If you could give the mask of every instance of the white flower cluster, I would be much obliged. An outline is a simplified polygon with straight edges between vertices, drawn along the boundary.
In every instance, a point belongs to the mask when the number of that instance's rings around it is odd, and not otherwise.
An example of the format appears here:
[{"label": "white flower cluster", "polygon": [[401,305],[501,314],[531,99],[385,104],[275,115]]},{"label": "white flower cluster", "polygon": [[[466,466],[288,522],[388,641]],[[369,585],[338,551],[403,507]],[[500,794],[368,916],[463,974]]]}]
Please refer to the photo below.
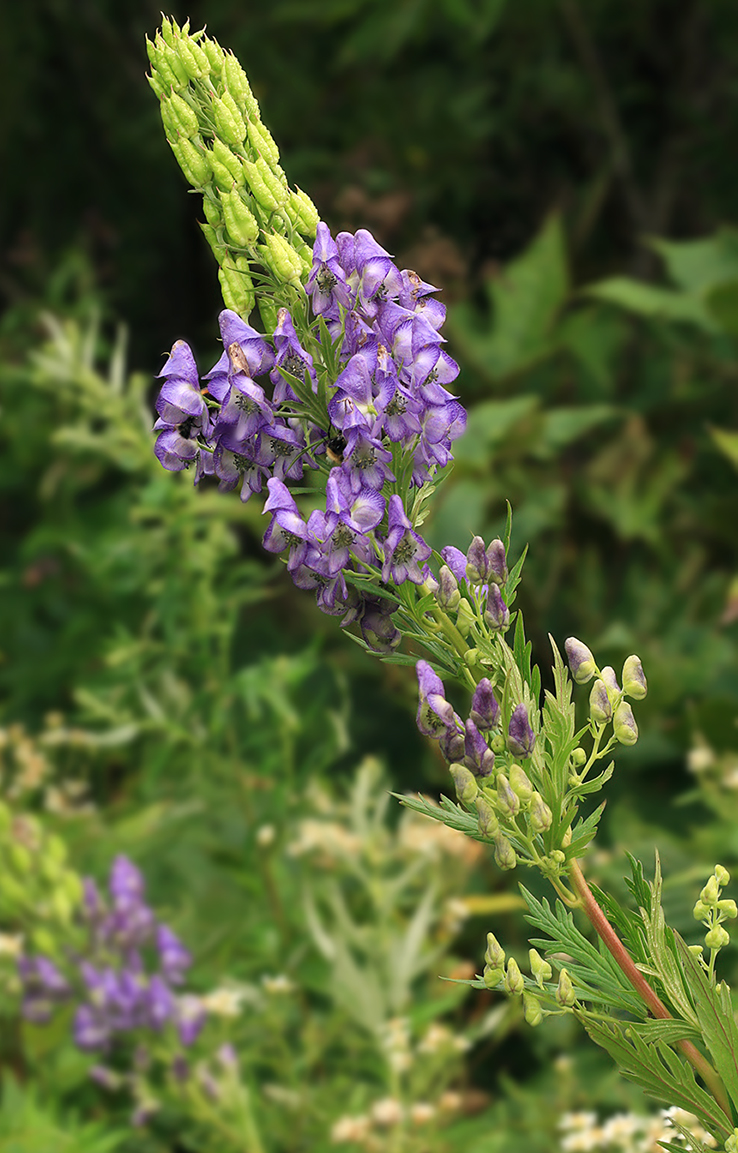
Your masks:
[{"label": "white flower cluster", "polygon": [[[659,1142],[666,1141],[682,1145],[683,1139],[672,1123],[677,1123],[692,1133],[696,1139],[709,1148],[717,1148],[717,1141],[704,1130],[694,1115],[682,1109],[671,1107],[654,1115],[646,1116],[630,1113],[616,1114],[601,1123],[594,1112],[567,1113],[560,1118],[559,1125],[562,1134],[559,1148],[564,1153],[589,1153],[596,1150],[605,1153],[658,1153],[662,1148]],[[693,1147],[684,1143],[685,1153]]]}]

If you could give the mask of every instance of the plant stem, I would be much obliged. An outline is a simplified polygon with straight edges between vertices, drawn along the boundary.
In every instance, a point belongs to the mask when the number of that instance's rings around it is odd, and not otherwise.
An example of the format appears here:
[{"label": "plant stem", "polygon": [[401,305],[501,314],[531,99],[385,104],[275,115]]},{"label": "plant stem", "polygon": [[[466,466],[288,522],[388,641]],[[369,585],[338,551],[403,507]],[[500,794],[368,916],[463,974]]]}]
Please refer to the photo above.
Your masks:
[{"label": "plant stem", "polygon": [[[672,1015],[637,967],[596,900],[584,877],[577,861],[571,863],[570,882],[578,895],[583,909],[591,923],[620,968],[638,993],[654,1017],[661,1019],[671,1019]],[[690,1041],[683,1039],[675,1043],[699,1075],[733,1126],[732,1114],[726,1090],[715,1069]]]}]

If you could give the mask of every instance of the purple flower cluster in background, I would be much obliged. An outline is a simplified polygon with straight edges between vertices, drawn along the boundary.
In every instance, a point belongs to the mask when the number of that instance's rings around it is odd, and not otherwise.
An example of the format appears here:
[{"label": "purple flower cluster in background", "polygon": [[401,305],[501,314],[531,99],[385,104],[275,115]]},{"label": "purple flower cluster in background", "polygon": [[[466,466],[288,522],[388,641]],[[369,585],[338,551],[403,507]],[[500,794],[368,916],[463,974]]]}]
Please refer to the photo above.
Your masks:
[{"label": "purple flower cluster in background", "polygon": [[[466,412],[447,387],[458,375],[458,365],[443,351],[440,331],[446,309],[432,296],[436,290],[411,271],[400,271],[367,230],[339,234],[334,241],[325,223],[318,224],[312,267],[305,289],[315,315],[337,350],[340,370],[319,389],[318,371],[326,371],[302,345],[288,309],[280,309],[272,345],[230,309],[219,315],[224,352],[201,385],[192,351],[183,340],[176,343],[160,375],[164,380],[156,404],[158,414],[156,454],[165,468],[177,471],[195,465],[195,484],[207,473],[216,476],[222,490],[239,486],[242,500],[269,487],[265,511],[273,516],[263,542],[270,552],[288,551],[288,568],[297,586],[314,590],[321,610],[344,617],[343,624],[359,621],[368,644],[387,650],[401,639],[391,622],[391,602],[362,595],[347,586],[346,573],[376,566],[384,582],[421,584],[427,577],[430,548],[414,529],[401,495],[431,480],[436,470],[452,461],[451,444],[465,430]],[[305,467],[328,470],[325,510],[317,509],[304,521],[286,484],[301,479]]]},{"label": "purple flower cluster in background", "polygon": [[144,882],[141,873],[126,857],[120,856],[114,861],[109,881],[109,900],[103,899],[93,881],[86,880],[81,915],[87,938],[83,951],[76,951],[65,960],[64,972],[51,960],[42,956],[22,956],[17,964],[23,988],[23,1015],[35,1023],[47,1022],[61,1003],[74,1004],[73,1036],[77,1047],[88,1052],[108,1052],[116,1036],[139,1030],[161,1031],[168,1024],[176,1028],[181,1044],[192,1045],[205,1021],[205,1011],[199,999],[191,995],[177,995],[174,990],[183,983],[192,957],[169,927],[157,921],[144,899]]}]

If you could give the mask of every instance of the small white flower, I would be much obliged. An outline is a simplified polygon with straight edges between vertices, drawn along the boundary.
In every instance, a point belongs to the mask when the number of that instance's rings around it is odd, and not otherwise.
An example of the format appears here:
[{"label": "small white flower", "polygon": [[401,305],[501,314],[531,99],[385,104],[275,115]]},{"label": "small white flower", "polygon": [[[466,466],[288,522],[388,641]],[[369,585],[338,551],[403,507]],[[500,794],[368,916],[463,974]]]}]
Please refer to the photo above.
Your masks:
[{"label": "small white flower", "polygon": [[389,1097],[376,1101],[371,1108],[371,1116],[373,1121],[378,1125],[384,1127],[390,1127],[399,1123],[403,1117],[403,1109],[401,1103],[394,1098]]},{"label": "small white flower", "polygon": [[276,835],[276,830],[274,826],[270,824],[264,824],[257,829],[256,836],[256,842],[259,847],[268,847],[274,842]]},{"label": "small white flower", "polygon": [[0,956],[7,956],[11,958],[17,958],[22,951],[24,938],[22,934],[6,934],[0,933]]},{"label": "small white flower", "polygon": [[368,1135],[370,1128],[370,1122],[367,1116],[361,1115],[353,1117],[346,1116],[339,1119],[335,1122],[331,1130],[331,1141],[335,1144],[349,1142],[361,1142]]},{"label": "small white flower", "polygon": [[246,995],[246,991],[233,988],[218,988],[202,996],[202,1004],[209,1013],[225,1018],[234,1018],[239,1016],[242,1010],[242,1005]]},{"label": "small white flower", "polygon": [[436,1108],[428,1102],[417,1102],[409,1107],[409,1115],[411,1120],[414,1124],[419,1126],[427,1123],[436,1115]]},{"label": "small white flower", "polygon": [[293,982],[284,974],[279,974],[275,976],[266,975],[262,976],[262,985],[266,993],[275,994],[286,994],[292,992],[295,986]]}]

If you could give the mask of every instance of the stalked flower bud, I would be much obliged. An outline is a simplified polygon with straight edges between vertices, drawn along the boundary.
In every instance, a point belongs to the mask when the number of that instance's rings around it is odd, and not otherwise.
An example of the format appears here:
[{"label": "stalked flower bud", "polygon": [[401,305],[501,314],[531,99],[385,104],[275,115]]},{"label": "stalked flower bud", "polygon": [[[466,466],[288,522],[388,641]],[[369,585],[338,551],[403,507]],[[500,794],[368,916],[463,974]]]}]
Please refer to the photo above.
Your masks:
[{"label": "stalked flower bud", "polygon": [[538,985],[543,988],[544,982],[550,980],[552,976],[552,969],[549,963],[542,958],[535,948],[529,949],[529,958],[531,971]]},{"label": "stalked flower bud", "polygon": [[458,605],[456,624],[459,631],[463,637],[467,637],[476,619],[475,615],[467,599],[462,597]]},{"label": "stalked flower bud", "polygon": [[613,713],[612,708],[605,683],[602,679],[596,679],[590,693],[589,702],[589,709],[591,721],[598,725],[606,724],[612,717]]},{"label": "stalked flower bud", "polygon": [[528,711],[523,703],[517,705],[512,714],[508,731],[507,745],[508,749],[514,756],[524,758],[530,756],[533,750],[536,738],[528,718]]},{"label": "stalked flower bud", "polygon": [[298,226],[301,232],[310,239],[315,239],[317,228],[320,218],[316,207],[308,195],[298,188],[291,193],[290,203],[298,218]]},{"label": "stalked flower bud", "polygon": [[230,93],[226,91],[221,97],[213,96],[212,101],[212,111],[216,126],[217,133],[220,139],[233,146],[238,147],[242,144],[246,135],[246,127],[238,107]]},{"label": "stalked flower bud", "polygon": [[610,666],[605,666],[601,671],[601,678],[605,684],[610,701],[614,708],[620,699],[622,691],[618,683],[614,669]]},{"label": "stalked flower bud", "polygon": [[510,626],[510,613],[497,584],[491,584],[489,589],[486,609],[484,615],[485,622],[492,631],[504,632]]},{"label": "stalked flower bud", "polygon": [[497,800],[499,809],[505,817],[512,818],[520,811],[520,801],[515,792],[511,789],[510,784],[507,778],[502,772],[497,775]]},{"label": "stalked flower bud", "polygon": [[531,798],[528,816],[530,826],[535,833],[539,834],[548,830],[551,826],[553,818],[552,811],[538,792],[534,792]]},{"label": "stalked flower bud", "polygon": [[478,787],[476,779],[473,773],[463,765],[459,764],[452,764],[450,767],[450,772],[454,782],[457,797],[464,805],[469,804],[475,800],[478,791]]},{"label": "stalked flower bud", "polygon": [[269,267],[277,279],[285,283],[292,283],[299,287],[304,270],[302,261],[299,255],[286,239],[278,234],[266,234],[264,245],[260,246],[260,251],[263,255],[265,264]]},{"label": "stalked flower bud", "polygon": [[725,867],[717,863],[714,870],[714,873],[720,886],[725,886],[729,884],[730,880],[730,873]]},{"label": "stalked flower bud", "polygon": [[505,964],[506,954],[504,950],[493,933],[489,932],[487,935],[487,945],[485,953],[485,961],[491,968],[503,968]]},{"label": "stalked flower bud", "polygon": [[568,658],[571,674],[576,683],[583,684],[587,683],[596,672],[596,662],[590,649],[576,638],[572,637],[565,640],[565,649]]},{"label": "stalked flower bud", "polygon": [[533,1027],[539,1025],[543,1019],[543,1012],[539,1001],[535,994],[528,992],[524,992],[523,996],[524,1018],[526,1022]]},{"label": "stalked flower bud", "polygon": [[694,919],[701,922],[707,920],[711,910],[711,906],[705,903],[701,900],[698,900],[695,904],[692,912]]},{"label": "stalked flower bud", "polygon": [[470,714],[471,719],[480,731],[488,731],[496,727],[499,721],[500,707],[494,694],[490,680],[483,677],[478,683],[472,698]]},{"label": "stalked flower bud", "polygon": [[270,213],[277,211],[288,198],[289,192],[287,186],[282,184],[263,157],[258,157],[256,161],[243,160],[242,165],[245,176],[255,199],[261,207]]},{"label": "stalked flower bud", "polygon": [[729,944],[730,938],[728,932],[724,929],[722,925],[716,925],[708,931],[705,937],[705,945],[712,950],[718,950]]},{"label": "stalked flower bud", "polygon": [[506,974],[503,968],[496,968],[486,965],[483,972],[483,980],[487,989],[495,989]]},{"label": "stalked flower bud", "polygon": [[563,1007],[570,1007],[574,1004],[576,997],[571,979],[566,969],[562,968],[560,971],[558,984],[555,995],[556,1001]]},{"label": "stalked flower bud", "polygon": [[730,899],[722,899],[717,902],[717,910],[729,919],[735,919],[738,915],[738,906],[734,900]]},{"label": "stalked flower bud", "polygon": [[451,612],[455,611],[458,606],[461,599],[457,581],[451,570],[447,565],[441,567],[439,574],[439,589],[436,598],[440,607],[446,611]]},{"label": "stalked flower bud", "polygon": [[498,833],[494,838],[495,849],[494,854],[494,858],[497,865],[504,870],[510,870],[515,868],[517,864],[517,857],[514,848],[504,835]]},{"label": "stalked flower bud", "polygon": [[489,582],[499,585],[504,584],[508,576],[508,570],[506,560],[506,555],[503,542],[499,538],[495,538],[486,549],[487,573],[487,578]]},{"label": "stalked flower bud", "polygon": [[465,724],[465,749],[464,764],[479,776],[486,777],[492,773],[495,759],[494,754],[487,744],[484,737],[479,731],[472,720],[468,719]]},{"label": "stalked flower bud", "polygon": [[491,839],[499,830],[499,822],[496,814],[491,804],[484,797],[476,796],[476,807],[478,819],[478,826],[480,834],[486,838]]},{"label": "stalked flower bud", "polygon": [[229,256],[223,261],[218,273],[218,277],[224,302],[227,308],[231,309],[243,318],[247,318],[255,306],[255,294],[251,278],[248,258],[239,256],[234,259]]},{"label": "stalked flower bud", "polygon": [[717,877],[714,873],[708,880],[707,884],[705,885],[700,894],[700,900],[710,906],[714,906],[719,898],[719,882]]},{"label": "stalked flower bud", "polygon": [[613,734],[621,744],[628,746],[633,745],[638,741],[638,730],[631,706],[624,700],[615,709],[613,721]]},{"label": "stalked flower bud", "polygon": [[213,141],[211,151],[206,155],[217,185],[221,192],[230,192],[234,186],[241,187],[246,180],[241,161],[222,140],[216,137]]},{"label": "stalked flower bud", "polygon": [[505,976],[505,988],[508,993],[514,995],[522,995],[525,987],[524,979],[517,963],[513,957],[509,957],[507,964],[507,970]]},{"label": "stalked flower bud", "polygon": [[588,758],[585,749],[580,746],[571,751],[571,762],[574,768],[580,768],[584,766]]},{"label": "stalked flower bud", "polygon": [[222,65],[224,79],[228,90],[241,107],[246,111],[249,119],[260,119],[260,112],[258,104],[254,97],[246,75],[235,55],[230,51],[222,54]]},{"label": "stalked flower bud", "polygon": [[465,736],[456,726],[457,718],[452,709],[452,724],[445,728],[439,738],[439,747],[446,761],[450,763],[463,761],[465,753]]},{"label": "stalked flower bud", "polygon": [[209,182],[211,175],[211,168],[204,150],[198,147],[190,140],[185,137],[181,137],[175,142],[170,141],[170,146],[187,181],[195,188],[202,188]]},{"label": "stalked flower bud", "polygon": [[527,804],[534,795],[534,789],[527,775],[521,766],[517,764],[513,764],[510,769],[509,779],[511,788],[519,798],[523,805]]},{"label": "stalked flower bud", "polygon": [[640,658],[635,655],[630,655],[624,663],[622,673],[623,690],[625,694],[633,699],[638,700],[645,698],[647,691],[647,683]]},{"label": "stalked flower bud", "polygon": [[266,126],[259,120],[254,120],[248,124],[248,133],[249,141],[257,153],[265,158],[273,168],[278,164],[280,156],[277,145]]},{"label": "stalked flower bud", "polygon": [[466,579],[471,584],[481,584],[486,581],[487,573],[487,561],[484,542],[480,536],[474,536],[466,555]]},{"label": "stalked flower bud", "polygon": [[259,227],[256,219],[238,191],[234,189],[232,192],[223,194],[221,200],[226,227],[231,238],[237,245],[245,247],[255,242],[259,233]]}]

